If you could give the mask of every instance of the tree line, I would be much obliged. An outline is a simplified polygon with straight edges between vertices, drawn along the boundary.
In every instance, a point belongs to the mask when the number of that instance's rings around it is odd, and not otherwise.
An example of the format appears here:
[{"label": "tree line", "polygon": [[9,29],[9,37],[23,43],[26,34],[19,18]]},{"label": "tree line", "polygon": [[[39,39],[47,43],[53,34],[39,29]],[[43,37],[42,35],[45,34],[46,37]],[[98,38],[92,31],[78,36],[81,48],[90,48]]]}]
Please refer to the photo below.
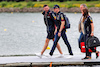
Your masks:
[{"label": "tree line", "polygon": [[[28,2],[31,1],[58,1],[62,2],[67,1],[84,1],[82,0],[0,0],[1,1],[8,1],[6,2],[13,1],[19,2],[24,1]],[[97,0],[83,0],[86,1],[99,1]]]}]

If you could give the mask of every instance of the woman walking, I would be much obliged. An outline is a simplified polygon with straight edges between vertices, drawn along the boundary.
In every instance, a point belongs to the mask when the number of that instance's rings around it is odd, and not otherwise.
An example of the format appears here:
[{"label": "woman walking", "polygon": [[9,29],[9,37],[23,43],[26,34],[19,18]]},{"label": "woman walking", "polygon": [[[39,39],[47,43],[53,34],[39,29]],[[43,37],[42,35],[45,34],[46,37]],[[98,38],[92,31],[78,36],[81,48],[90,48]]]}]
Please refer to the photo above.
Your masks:
[{"label": "woman walking", "polygon": [[[93,22],[91,16],[89,16],[88,12],[88,8],[87,10],[86,8],[82,10],[83,18],[83,22],[82,31],[84,36],[84,40],[85,44],[86,54],[85,58],[82,58],[82,60],[86,59],[90,59],[90,55],[88,54],[90,54],[88,49],[87,46],[86,41],[89,37],[94,36],[94,27]],[[92,48],[90,48],[92,51],[96,53],[96,58],[100,57],[99,56],[99,51],[97,51],[96,48],[95,50],[93,46]]]}]

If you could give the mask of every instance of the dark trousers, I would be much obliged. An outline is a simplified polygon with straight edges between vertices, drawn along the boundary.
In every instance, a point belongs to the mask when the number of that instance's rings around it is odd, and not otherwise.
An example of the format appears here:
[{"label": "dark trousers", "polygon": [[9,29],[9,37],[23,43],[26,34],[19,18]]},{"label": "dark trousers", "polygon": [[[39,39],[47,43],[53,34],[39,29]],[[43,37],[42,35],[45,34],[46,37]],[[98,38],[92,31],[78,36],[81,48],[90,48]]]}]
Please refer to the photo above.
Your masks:
[{"label": "dark trousers", "polygon": [[[85,46],[86,52],[86,56],[92,56],[90,55],[91,53],[89,51],[89,47],[88,49],[87,46],[86,41],[89,36],[90,38],[90,35],[85,34],[84,37]],[[96,48],[95,50],[93,46],[92,48],[90,48],[93,52],[96,52]]]},{"label": "dark trousers", "polygon": [[79,47],[81,50],[81,45],[79,44],[83,41],[82,40],[83,33],[81,31],[80,36],[78,40]]},{"label": "dark trousers", "polygon": [[[64,42],[68,48],[68,50],[70,55],[73,54],[72,51],[71,47],[67,39],[66,33],[65,35],[66,30],[62,30],[61,35],[61,36],[64,41]],[[60,37],[58,37],[58,30],[55,36],[55,39],[53,45],[53,46],[49,54],[52,56],[55,49],[58,41],[59,41]]]},{"label": "dark trousers", "polygon": [[[81,50],[81,46],[80,43],[85,41],[83,33],[81,31],[80,36],[78,40],[78,42],[80,50]],[[91,57],[91,52],[89,52],[89,56]]]}]

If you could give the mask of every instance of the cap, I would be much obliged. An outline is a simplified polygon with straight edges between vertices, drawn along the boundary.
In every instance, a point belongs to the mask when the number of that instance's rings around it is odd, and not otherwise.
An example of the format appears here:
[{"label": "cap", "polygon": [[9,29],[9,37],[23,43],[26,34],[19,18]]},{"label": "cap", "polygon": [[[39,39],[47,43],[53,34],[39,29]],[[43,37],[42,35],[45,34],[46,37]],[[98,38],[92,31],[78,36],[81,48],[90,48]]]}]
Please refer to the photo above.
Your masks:
[{"label": "cap", "polygon": [[54,5],[54,10],[56,8],[60,8],[59,5]]}]

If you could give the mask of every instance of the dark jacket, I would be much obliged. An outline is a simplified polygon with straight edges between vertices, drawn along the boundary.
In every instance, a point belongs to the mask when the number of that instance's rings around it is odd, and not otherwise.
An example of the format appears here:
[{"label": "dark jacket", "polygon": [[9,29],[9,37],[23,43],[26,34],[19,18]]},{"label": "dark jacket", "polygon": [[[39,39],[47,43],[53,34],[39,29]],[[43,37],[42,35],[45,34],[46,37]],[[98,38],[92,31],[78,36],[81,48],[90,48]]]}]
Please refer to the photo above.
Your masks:
[{"label": "dark jacket", "polygon": [[46,13],[48,14],[45,14],[45,10],[42,14],[44,15],[44,20],[45,24],[47,27],[47,32],[51,32],[55,30],[54,19],[52,15],[53,11],[52,13],[50,10]]},{"label": "dark jacket", "polygon": [[64,14],[61,12],[59,12],[55,14],[56,18],[55,25],[57,26],[57,30],[59,30],[61,25],[61,22],[64,21],[65,21]]},{"label": "dark jacket", "polygon": [[91,23],[93,23],[92,18],[89,16],[85,19],[84,24],[84,30],[86,35],[90,36],[91,32]]}]

